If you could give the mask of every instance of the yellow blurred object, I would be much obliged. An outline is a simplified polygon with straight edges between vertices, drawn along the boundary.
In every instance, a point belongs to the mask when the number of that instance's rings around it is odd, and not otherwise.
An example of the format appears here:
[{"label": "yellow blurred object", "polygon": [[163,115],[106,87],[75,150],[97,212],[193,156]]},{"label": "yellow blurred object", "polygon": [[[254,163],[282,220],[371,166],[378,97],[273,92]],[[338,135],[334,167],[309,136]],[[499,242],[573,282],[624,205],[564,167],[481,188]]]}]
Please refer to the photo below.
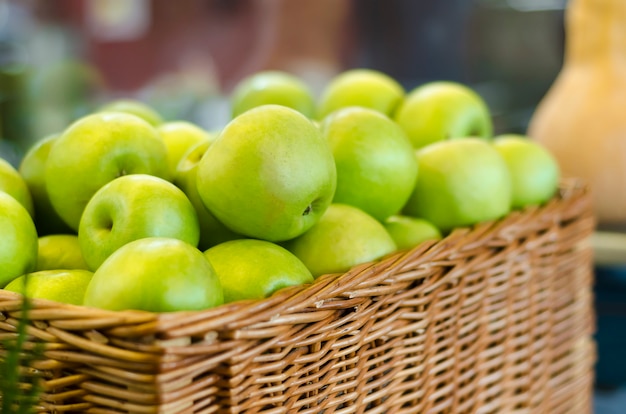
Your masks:
[{"label": "yellow blurred object", "polygon": [[590,183],[593,193],[595,212],[601,227],[626,230],[626,0],[570,0],[566,15],[566,45],[564,65],[554,84],[538,107],[529,126],[528,135],[545,145],[557,158],[564,175],[584,178]]},{"label": "yellow blurred object", "polygon": [[626,235],[621,233],[605,232],[598,231],[594,233],[591,239],[594,253],[594,262],[596,265],[611,266],[626,266]]}]

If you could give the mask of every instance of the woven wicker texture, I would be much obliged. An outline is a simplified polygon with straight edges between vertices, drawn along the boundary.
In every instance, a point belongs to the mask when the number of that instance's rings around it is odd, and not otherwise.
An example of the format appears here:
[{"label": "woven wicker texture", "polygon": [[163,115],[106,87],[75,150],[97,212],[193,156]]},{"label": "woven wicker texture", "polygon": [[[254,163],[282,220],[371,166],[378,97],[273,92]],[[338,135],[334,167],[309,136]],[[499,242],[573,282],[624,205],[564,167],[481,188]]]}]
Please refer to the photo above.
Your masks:
[{"label": "woven wicker texture", "polygon": [[[594,227],[587,190],[576,181],[564,182],[560,195],[545,206],[512,213],[502,220],[456,231],[438,243],[428,242],[411,251],[394,254],[377,263],[360,266],[343,275],[324,275],[311,286],[286,289],[263,301],[230,304],[206,311],[159,314],[140,312],[112,312],[35,300],[31,311],[28,348],[44,343],[44,357],[33,363],[29,372],[42,377],[44,390],[38,409],[43,412],[132,413],[343,413],[577,413],[590,413],[595,349],[591,336],[594,328],[592,305],[592,252],[589,240]],[[20,316],[20,298],[11,292],[0,291],[0,340],[13,336]]]}]

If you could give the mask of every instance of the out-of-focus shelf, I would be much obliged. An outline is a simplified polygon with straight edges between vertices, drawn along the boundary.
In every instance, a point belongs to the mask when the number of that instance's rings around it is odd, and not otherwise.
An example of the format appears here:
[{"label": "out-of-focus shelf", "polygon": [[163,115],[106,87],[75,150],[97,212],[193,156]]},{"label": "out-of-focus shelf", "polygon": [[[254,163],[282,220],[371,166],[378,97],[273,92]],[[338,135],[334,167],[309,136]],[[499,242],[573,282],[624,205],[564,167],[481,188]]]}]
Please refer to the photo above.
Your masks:
[{"label": "out-of-focus shelf", "polygon": [[594,251],[594,261],[596,265],[607,266],[626,266],[626,234],[609,232],[598,231],[593,234],[592,239],[592,244]]}]

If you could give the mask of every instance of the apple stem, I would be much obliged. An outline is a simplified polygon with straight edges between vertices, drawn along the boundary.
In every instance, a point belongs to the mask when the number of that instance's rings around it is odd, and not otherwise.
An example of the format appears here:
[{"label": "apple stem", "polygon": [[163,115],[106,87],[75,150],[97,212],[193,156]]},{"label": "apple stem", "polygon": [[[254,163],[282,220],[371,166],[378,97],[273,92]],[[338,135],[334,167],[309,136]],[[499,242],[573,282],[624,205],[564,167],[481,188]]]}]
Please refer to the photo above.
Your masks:
[{"label": "apple stem", "polygon": [[310,205],[308,205],[305,209],[302,215],[304,216],[308,215],[311,211],[312,210],[312,206]]}]

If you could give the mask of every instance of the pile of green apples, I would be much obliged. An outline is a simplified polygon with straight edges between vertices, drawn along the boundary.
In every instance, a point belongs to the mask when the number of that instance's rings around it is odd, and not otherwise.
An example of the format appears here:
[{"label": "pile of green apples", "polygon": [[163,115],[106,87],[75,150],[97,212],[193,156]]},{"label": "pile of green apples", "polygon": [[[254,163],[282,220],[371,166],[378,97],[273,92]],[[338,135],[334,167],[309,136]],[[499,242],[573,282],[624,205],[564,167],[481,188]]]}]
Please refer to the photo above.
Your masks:
[{"label": "pile of green apples", "polygon": [[315,98],[304,82],[291,74],[275,71],[259,72],[240,82],[231,95],[232,118],[221,130],[210,132],[188,121],[165,121],[149,105],[133,100],[116,100],[79,119],[58,134],[44,138],[30,148],[17,169],[0,159],[0,287],[32,297],[113,310],[131,309],[158,312],[207,309],[227,302],[262,299],[285,287],[312,283],[319,275],[345,272],[355,265],[375,261],[394,252],[413,248],[426,240],[440,239],[454,229],[502,218],[512,210],[545,203],[556,194],[559,178],[559,166],[545,149],[524,136],[506,135],[494,137],[490,111],[481,96],[465,85],[452,82],[430,82],[406,93],[398,82],[382,72],[356,68],[340,74]]}]

